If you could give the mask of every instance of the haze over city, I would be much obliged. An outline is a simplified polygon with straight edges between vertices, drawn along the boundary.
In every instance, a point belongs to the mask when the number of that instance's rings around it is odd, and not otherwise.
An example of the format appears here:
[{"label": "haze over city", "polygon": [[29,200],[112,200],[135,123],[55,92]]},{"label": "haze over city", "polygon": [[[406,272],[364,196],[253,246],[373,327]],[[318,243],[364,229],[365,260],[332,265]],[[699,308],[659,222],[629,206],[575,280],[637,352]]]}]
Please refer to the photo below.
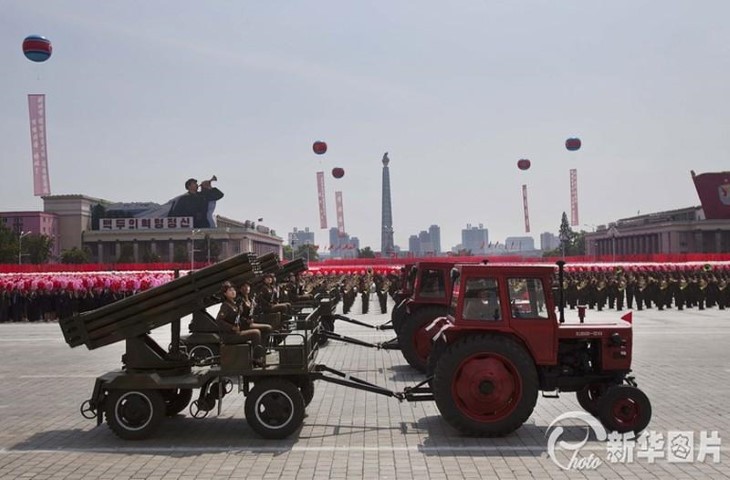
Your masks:
[{"label": "haze over city", "polygon": [[[445,251],[460,242],[461,228],[483,223],[493,241],[524,234],[521,185],[528,185],[531,231],[537,245],[540,232],[557,232],[562,211],[570,212],[569,168],[577,168],[581,228],[585,229],[626,216],[700,204],[688,173],[729,170],[726,154],[730,147],[727,86],[730,82],[730,5],[726,2],[633,1],[489,2],[410,2],[346,3],[331,1],[296,3],[102,2],[4,1],[0,25],[0,103],[0,137],[4,184],[0,194],[1,210],[40,210],[43,202],[33,195],[27,94],[46,93],[49,167],[52,194],[82,194],[114,201],[164,202],[183,192],[185,179],[218,177],[217,185],[225,194],[215,213],[240,220],[261,218],[282,237],[294,227],[315,229],[317,244],[327,246],[327,230],[319,230],[315,172],[325,170],[329,227],[336,226],[334,190],[343,191],[346,231],[377,251],[380,246],[382,154],[389,151],[395,244],[407,249],[409,236],[438,223]],[[35,64],[25,59],[19,45],[28,34],[43,34],[54,43],[50,60]],[[574,153],[564,149],[567,137],[580,137],[584,146]],[[314,140],[326,141],[329,151],[320,157],[311,151]],[[522,158],[531,159],[531,170],[520,171],[515,164]],[[329,171],[342,166],[346,175],[337,181]]]}]

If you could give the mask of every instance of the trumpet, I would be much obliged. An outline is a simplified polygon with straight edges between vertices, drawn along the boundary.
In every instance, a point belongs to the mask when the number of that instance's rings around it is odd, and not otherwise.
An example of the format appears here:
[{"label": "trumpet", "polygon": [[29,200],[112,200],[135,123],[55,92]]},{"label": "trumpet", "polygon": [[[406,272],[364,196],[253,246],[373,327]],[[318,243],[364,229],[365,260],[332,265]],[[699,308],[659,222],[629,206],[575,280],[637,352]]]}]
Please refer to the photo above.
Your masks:
[{"label": "trumpet", "polygon": [[217,179],[216,175],[213,175],[211,179],[207,180],[205,180],[200,183],[201,187],[206,188],[210,188],[213,181],[217,181]]}]

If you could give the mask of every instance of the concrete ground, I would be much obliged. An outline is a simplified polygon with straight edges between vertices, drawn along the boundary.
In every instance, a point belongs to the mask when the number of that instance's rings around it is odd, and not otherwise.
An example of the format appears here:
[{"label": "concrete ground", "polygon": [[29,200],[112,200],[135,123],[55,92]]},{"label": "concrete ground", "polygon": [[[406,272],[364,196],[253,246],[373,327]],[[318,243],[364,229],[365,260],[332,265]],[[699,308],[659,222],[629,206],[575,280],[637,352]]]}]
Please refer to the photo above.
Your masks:
[{"label": "concrete ground", "polygon": [[[154,438],[135,442],[119,440],[105,424],[97,428],[95,421],[82,418],[78,406],[89,397],[97,376],[120,367],[121,343],[94,350],[67,347],[57,323],[0,325],[0,478],[73,479],[273,478],[434,478],[730,478],[730,402],[730,314],[716,310],[654,311],[634,312],[634,368],[637,380],[652,402],[651,440],[634,447],[632,461],[611,463],[608,448],[618,443],[597,441],[593,434],[575,456],[595,468],[588,470],[564,470],[574,453],[570,444],[560,445],[552,457],[547,450],[551,422],[563,413],[580,410],[573,394],[563,394],[557,399],[540,398],[534,413],[523,427],[507,438],[489,439],[463,437],[442,420],[434,402],[401,403],[394,399],[319,381],[302,428],[289,439],[277,441],[258,438],[245,421],[242,394],[225,396],[222,414],[194,420],[188,412],[165,421]],[[400,353],[331,342],[322,349],[318,361],[398,392],[423,379],[404,362]],[[394,335],[338,322],[335,331],[369,341],[382,341]],[[585,430],[576,419],[567,425],[561,438],[574,444],[584,438]],[[352,317],[373,324],[384,323],[390,316],[374,313],[375,301],[368,315],[362,315],[358,304]],[[589,312],[588,321],[617,319],[617,312]],[[165,347],[170,329],[163,327],[153,333]],[[716,430],[719,441],[702,439]],[[568,313],[568,321],[577,321],[574,311]],[[713,450],[720,458],[714,463]]]}]

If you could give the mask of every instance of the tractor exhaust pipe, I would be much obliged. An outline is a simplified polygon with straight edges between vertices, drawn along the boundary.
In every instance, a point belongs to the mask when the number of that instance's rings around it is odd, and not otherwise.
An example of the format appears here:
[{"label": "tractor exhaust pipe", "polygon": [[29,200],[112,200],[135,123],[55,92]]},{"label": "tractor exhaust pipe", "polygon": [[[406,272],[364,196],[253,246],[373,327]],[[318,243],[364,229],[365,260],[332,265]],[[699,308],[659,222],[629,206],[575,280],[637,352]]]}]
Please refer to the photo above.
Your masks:
[{"label": "tractor exhaust pipe", "polygon": [[558,272],[559,294],[559,323],[565,323],[564,308],[565,307],[564,300],[564,285],[563,287],[564,279],[564,268],[566,261],[560,260],[555,263],[558,265]]}]

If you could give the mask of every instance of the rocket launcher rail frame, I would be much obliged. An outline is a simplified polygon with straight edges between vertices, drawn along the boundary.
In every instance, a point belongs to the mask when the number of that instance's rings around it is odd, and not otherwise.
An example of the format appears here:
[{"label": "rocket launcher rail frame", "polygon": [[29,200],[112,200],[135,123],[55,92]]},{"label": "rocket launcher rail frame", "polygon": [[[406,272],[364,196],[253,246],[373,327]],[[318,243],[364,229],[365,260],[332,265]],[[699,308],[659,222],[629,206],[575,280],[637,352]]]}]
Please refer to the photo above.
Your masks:
[{"label": "rocket launcher rail frame", "polygon": [[172,322],[199,309],[215,304],[220,300],[212,296],[219,292],[220,284],[226,280],[235,282],[251,281],[261,274],[260,264],[264,264],[270,269],[272,264],[278,264],[278,259],[274,253],[257,258],[252,254],[246,253],[235,256],[217,264],[201,269],[162,285],[126,298],[95,310],[75,315],[59,321],[66,342],[72,347],[85,344],[90,350],[144,334],[151,330]]}]

